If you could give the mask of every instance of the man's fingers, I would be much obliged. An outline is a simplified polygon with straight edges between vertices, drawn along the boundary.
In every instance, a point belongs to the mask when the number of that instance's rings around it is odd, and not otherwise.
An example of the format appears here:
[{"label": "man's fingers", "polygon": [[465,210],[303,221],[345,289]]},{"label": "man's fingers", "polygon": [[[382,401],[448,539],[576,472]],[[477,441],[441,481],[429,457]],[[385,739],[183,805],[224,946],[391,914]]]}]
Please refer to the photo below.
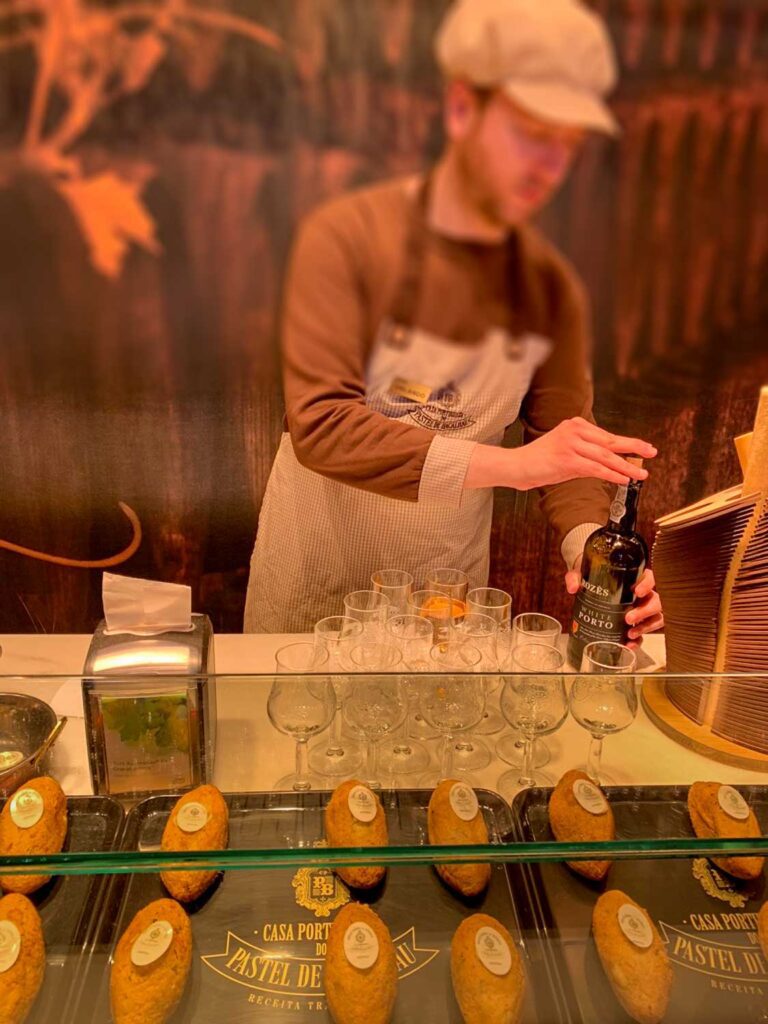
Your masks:
[{"label": "man's fingers", "polygon": [[614,452],[632,454],[653,459],[657,454],[656,447],[642,439],[613,434],[587,421],[582,421],[580,432],[583,439],[609,449]]},{"label": "man's fingers", "polygon": [[664,619],[662,613],[658,613],[644,620],[629,631],[628,635],[630,639],[634,639],[648,633],[658,630],[664,626]]},{"label": "man's fingers", "polygon": [[[610,468],[583,456],[579,456],[576,464],[577,472],[573,474],[581,478],[592,478],[601,479],[619,485],[626,485],[628,481],[628,477],[626,473],[620,473]],[[632,467],[634,471],[638,467]]]},{"label": "man's fingers", "polygon": [[648,475],[647,471],[630,463],[605,447],[591,442],[582,441],[578,451],[580,455],[604,467],[609,468],[625,478],[630,477],[634,479],[645,479]]},{"label": "man's fingers", "polygon": [[625,615],[625,621],[631,625],[637,624],[653,615],[661,613],[662,609],[661,600],[658,594],[654,591],[641,600],[637,602],[631,610]]},{"label": "man's fingers", "polygon": [[580,584],[580,573],[575,570],[569,570],[565,575],[565,581],[567,592],[572,595],[576,594],[578,592]]},{"label": "man's fingers", "polygon": [[636,598],[640,599],[645,597],[653,591],[655,587],[655,578],[652,570],[646,569],[643,575],[634,588],[634,593]]}]

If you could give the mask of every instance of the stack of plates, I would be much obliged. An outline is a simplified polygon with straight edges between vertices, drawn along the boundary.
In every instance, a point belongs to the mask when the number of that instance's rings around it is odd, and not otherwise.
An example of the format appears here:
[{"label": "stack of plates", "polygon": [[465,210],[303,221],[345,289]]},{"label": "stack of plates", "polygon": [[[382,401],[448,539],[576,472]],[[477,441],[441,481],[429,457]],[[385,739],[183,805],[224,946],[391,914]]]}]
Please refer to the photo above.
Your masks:
[{"label": "stack of plates", "polygon": [[667,666],[669,673],[725,674],[720,681],[705,680],[676,681],[666,689],[670,701],[692,720],[711,729],[714,734],[763,753],[768,753],[768,683],[758,678],[727,678],[728,673],[768,673],[768,388],[763,388],[743,486],[732,488],[658,520],[659,529],[653,549],[653,565],[665,615]]}]

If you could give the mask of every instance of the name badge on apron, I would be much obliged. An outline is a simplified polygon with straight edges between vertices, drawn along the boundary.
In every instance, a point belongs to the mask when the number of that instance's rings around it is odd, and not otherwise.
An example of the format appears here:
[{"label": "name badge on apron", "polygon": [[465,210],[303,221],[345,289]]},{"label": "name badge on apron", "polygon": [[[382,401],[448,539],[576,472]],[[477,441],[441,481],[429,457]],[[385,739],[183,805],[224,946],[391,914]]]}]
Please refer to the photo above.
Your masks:
[{"label": "name badge on apron", "polygon": [[398,397],[424,405],[428,402],[432,391],[432,387],[412,382],[400,377],[395,377],[391,382],[388,388],[388,392],[393,396]]}]

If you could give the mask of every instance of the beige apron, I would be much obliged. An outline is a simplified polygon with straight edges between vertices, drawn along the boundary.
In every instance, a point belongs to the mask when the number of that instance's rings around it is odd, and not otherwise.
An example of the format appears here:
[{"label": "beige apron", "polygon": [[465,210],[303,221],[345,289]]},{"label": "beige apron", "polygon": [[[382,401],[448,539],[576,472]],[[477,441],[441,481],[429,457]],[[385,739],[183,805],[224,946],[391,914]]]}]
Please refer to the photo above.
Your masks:
[{"label": "beige apron", "polygon": [[[467,572],[472,587],[487,585],[493,489],[466,490],[458,508],[408,502],[363,491],[304,468],[295,457],[289,433],[283,434],[266,489],[251,566],[244,621],[244,632],[309,632],[320,618],[343,612],[343,597],[351,591],[370,588],[370,576],[376,569],[395,568],[409,571],[420,588],[429,568],[456,567]],[[428,428],[447,437],[498,445],[508,425],[516,420],[533,375],[551,351],[551,342],[533,334],[513,338],[505,329],[490,329],[479,344],[457,344],[414,326],[425,247],[429,233],[426,220],[426,188],[422,190],[406,245],[404,274],[391,311],[377,332],[366,370],[366,402],[370,409],[393,419]],[[418,386],[411,396],[404,381]]]}]

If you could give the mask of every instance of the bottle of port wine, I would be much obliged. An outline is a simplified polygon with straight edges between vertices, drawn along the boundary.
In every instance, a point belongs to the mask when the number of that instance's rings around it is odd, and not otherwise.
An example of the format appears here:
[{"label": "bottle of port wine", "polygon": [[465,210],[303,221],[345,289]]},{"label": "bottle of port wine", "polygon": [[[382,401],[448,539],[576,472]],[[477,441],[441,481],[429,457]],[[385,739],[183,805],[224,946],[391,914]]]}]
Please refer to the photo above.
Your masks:
[{"label": "bottle of port wine", "polygon": [[[648,560],[648,549],[645,541],[635,530],[641,483],[630,479],[628,484],[619,486],[611,506],[608,524],[592,533],[585,544],[581,586],[575,600],[567,653],[569,663],[576,669],[580,668],[584,646],[593,641],[606,640],[626,643],[630,627],[625,621],[625,616],[634,603],[633,588],[643,573]],[[642,467],[642,458],[631,457],[627,461]]]}]

